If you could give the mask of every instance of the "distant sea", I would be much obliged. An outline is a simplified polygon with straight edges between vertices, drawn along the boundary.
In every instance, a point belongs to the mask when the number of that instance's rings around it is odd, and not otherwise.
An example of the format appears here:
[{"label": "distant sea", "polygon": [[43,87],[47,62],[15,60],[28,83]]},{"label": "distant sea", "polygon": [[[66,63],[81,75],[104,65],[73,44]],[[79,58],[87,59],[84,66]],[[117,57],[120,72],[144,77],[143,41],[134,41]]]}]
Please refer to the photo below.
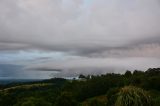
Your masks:
[{"label": "distant sea", "polygon": [[3,85],[13,83],[18,83],[29,82],[40,81],[45,79],[0,79],[0,84]]}]

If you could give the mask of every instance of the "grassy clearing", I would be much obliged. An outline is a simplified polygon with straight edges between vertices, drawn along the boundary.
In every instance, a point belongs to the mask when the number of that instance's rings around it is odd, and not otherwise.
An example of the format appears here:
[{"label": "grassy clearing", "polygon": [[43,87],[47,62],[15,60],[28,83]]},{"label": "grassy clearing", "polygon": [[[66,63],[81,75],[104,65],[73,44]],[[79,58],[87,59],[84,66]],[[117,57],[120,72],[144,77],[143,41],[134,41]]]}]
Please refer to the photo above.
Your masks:
[{"label": "grassy clearing", "polygon": [[38,84],[34,84],[20,85],[16,86],[7,88],[0,90],[0,92],[7,92],[12,90],[21,89],[29,89],[37,87],[43,87],[53,85],[53,83],[36,83]]}]

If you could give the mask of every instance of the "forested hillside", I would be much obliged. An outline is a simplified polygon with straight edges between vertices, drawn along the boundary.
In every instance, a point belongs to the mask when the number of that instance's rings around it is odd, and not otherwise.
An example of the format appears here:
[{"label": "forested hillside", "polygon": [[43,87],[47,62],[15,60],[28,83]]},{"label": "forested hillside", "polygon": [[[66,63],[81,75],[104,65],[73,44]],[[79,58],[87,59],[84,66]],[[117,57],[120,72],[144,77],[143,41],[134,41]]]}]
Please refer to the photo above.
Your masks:
[{"label": "forested hillside", "polygon": [[48,80],[33,82],[17,83],[13,83],[5,85],[0,85],[0,106],[159,106],[160,104],[160,68],[153,68],[146,71],[141,71],[135,70],[134,72],[126,71],[125,74],[120,74],[110,73],[103,75],[96,75],[98,76],[90,75],[80,75],[78,79],[69,80],[61,78],[55,78]]}]

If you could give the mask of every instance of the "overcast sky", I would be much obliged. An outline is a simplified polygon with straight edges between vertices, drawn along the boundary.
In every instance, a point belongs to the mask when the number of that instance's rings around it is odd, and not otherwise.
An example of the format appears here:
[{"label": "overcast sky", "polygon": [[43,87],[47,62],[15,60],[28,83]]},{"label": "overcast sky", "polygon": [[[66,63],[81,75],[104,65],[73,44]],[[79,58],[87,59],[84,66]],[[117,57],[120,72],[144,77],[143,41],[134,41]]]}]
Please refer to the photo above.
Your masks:
[{"label": "overcast sky", "polygon": [[126,70],[146,70],[147,68],[160,67],[160,0],[0,0],[0,78],[35,78],[66,77],[72,77],[81,74],[103,74],[109,72],[123,73]]}]

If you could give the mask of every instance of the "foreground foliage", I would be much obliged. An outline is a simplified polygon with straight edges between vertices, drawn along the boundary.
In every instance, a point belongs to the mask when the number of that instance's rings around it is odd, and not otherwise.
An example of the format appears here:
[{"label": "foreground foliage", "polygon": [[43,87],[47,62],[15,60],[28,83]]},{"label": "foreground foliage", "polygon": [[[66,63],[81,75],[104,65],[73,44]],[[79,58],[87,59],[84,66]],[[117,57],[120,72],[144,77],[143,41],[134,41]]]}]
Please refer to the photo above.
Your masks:
[{"label": "foreground foliage", "polygon": [[5,85],[0,85],[0,106],[56,106],[159,106],[160,102],[160,69],[158,68],[152,68],[154,69],[149,69],[146,71],[141,71],[135,70],[134,72],[126,71],[126,73],[122,74],[109,73],[104,75],[98,75],[96,76],[90,75],[84,76],[86,75],[80,75],[79,79],[68,80],[61,78],[55,78],[48,80],[26,83],[13,83]]},{"label": "foreground foliage", "polygon": [[147,92],[140,88],[139,88],[132,86],[127,86],[123,88],[122,88],[118,94],[118,96],[115,106],[151,106],[151,99]]}]

